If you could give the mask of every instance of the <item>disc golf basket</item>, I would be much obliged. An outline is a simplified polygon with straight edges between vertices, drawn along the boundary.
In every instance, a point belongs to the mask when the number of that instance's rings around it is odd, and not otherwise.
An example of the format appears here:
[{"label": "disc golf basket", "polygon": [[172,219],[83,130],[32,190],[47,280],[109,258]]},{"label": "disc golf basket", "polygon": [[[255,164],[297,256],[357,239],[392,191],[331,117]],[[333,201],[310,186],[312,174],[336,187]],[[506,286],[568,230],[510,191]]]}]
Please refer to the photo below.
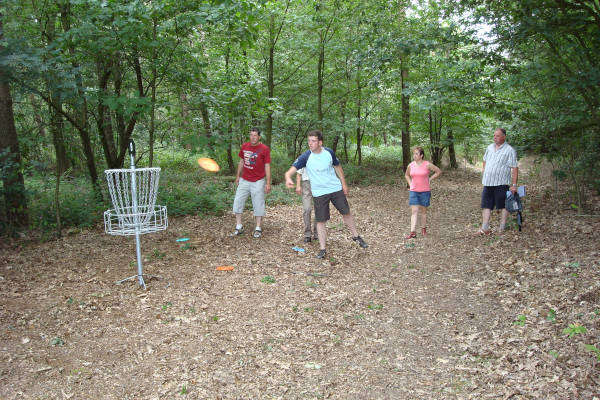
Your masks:
[{"label": "disc golf basket", "polygon": [[129,151],[131,162],[130,169],[115,169],[105,170],[111,200],[114,208],[104,212],[104,218],[105,232],[111,235],[128,236],[135,235],[137,262],[137,274],[116,282],[119,284],[125,281],[138,278],[139,284],[145,291],[146,287],[144,280],[139,235],[165,230],[168,225],[167,211],[166,206],[155,205],[161,168],[135,168],[135,143],[130,140]]}]

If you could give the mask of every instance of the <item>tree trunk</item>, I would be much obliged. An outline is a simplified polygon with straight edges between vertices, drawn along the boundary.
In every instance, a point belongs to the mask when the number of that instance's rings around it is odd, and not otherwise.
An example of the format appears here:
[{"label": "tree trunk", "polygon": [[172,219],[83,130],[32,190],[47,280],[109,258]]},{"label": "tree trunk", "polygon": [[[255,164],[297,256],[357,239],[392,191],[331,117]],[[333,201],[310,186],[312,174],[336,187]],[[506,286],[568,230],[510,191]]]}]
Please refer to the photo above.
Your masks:
[{"label": "tree trunk", "polygon": [[33,119],[35,120],[38,134],[40,139],[44,139],[46,136],[46,127],[42,115],[40,111],[42,107],[33,93],[29,95],[30,104],[31,103]]},{"label": "tree trunk", "polygon": [[[8,79],[6,72],[0,66],[0,165],[5,172],[1,176],[5,201],[6,211],[6,218],[9,226],[26,226],[28,222],[28,216],[27,201],[25,191],[24,179],[21,166],[21,156],[14,119],[13,106]],[[3,15],[0,10],[0,53],[4,52],[4,46],[2,46],[3,34]]]},{"label": "tree trunk", "polygon": [[[233,133],[233,128],[232,130],[233,122],[232,120],[233,116],[233,110],[231,105],[227,105],[227,148],[226,157],[228,165],[229,173],[233,175],[236,171],[235,170],[232,153]],[[229,63],[230,57],[230,47],[228,46],[226,50],[225,57],[225,64],[227,81],[228,85],[231,84],[230,73],[230,67]]]},{"label": "tree trunk", "polygon": [[406,93],[406,85],[408,77],[408,71],[405,66],[405,62],[403,60],[401,70],[401,86],[402,92],[401,96],[402,110],[402,119],[403,123],[402,128],[402,153],[403,171],[406,170],[411,159],[410,140],[410,101],[409,97]]},{"label": "tree trunk", "polygon": [[61,101],[57,95],[51,95],[51,100],[54,104],[54,106],[49,106],[50,120],[50,131],[51,131],[56,158],[57,173],[62,175],[69,167],[69,162],[68,162],[64,136],[64,123],[62,114],[57,110],[61,110],[63,106]]},{"label": "tree trunk", "polygon": [[104,104],[104,97],[108,95],[108,84],[111,71],[111,66],[101,61],[97,62],[98,86],[100,94],[97,107],[97,111],[98,115],[97,120],[97,127],[104,153],[106,162],[109,168],[118,168],[116,165],[116,159],[113,128],[110,114],[110,110],[108,106]]},{"label": "tree trunk", "polygon": [[54,199],[56,210],[56,227],[57,237],[61,238],[62,234],[62,226],[60,210],[60,183],[62,175],[58,170],[58,166],[57,164],[56,172],[55,195],[55,199]]},{"label": "tree trunk", "polygon": [[357,118],[356,139],[357,145],[356,154],[358,159],[357,161],[357,165],[361,166],[362,158],[362,154],[361,143],[362,139],[361,118],[361,98],[362,94],[361,89],[360,72],[360,68],[357,72],[357,76],[356,78],[358,99],[357,100],[357,112],[356,116]]},{"label": "tree trunk", "polygon": [[[62,100],[52,86],[52,82],[46,80],[46,85],[48,89],[50,99],[52,103],[49,107],[50,121],[50,131],[52,136],[55,152],[57,173],[61,174],[67,170],[69,166],[64,139],[64,123],[62,114],[63,104]],[[53,11],[46,15],[47,20],[44,25],[45,29],[42,28],[42,37],[46,39],[48,45],[54,41],[56,36],[56,20],[57,18],[56,11]]]},{"label": "tree trunk", "polygon": [[269,34],[269,56],[267,76],[268,94],[269,98],[265,131],[265,144],[271,148],[273,120],[273,113],[271,103],[274,96],[274,50],[276,41],[275,26],[275,17],[272,13],[270,17]]},{"label": "tree trunk", "polygon": [[323,133],[323,113],[322,106],[323,84],[324,58],[324,51],[325,43],[324,33],[320,31],[319,53],[319,57],[317,69],[317,123],[319,128]]},{"label": "tree trunk", "polygon": [[[78,131],[82,145],[87,168],[96,197],[101,203],[103,200],[102,192],[99,185],[94,153],[91,142],[89,129],[87,103],[83,88],[83,79],[81,73],[76,72],[76,80],[77,92],[79,97],[72,105],[75,115],[75,124],[71,123]],[[70,19],[71,15],[70,2],[65,2],[60,5],[61,21],[65,32],[70,31]],[[74,44],[70,43],[68,48],[71,56],[74,56],[75,52]],[[74,60],[72,65],[76,71],[79,71],[79,65]]]},{"label": "tree trunk", "polygon": [[[156,48],[154,48],[152,52],[151,83],[151,100],[150,121],[149,134],[148,145],[149,147],[148,164],[149,167],[153,167],[154,155],[155,128],[156,110],[156,97],[157,75],[157,66],[156,68],[157,61]],[[153,18],[153,39],[156,43],[157,35],[157,23],[156,18]]]},{"label": "tree trunk", "polygon": [[450,168],[453,169],[457,169],[458,167],[455,150],[454,144],[454,140],[453,131],[449,130],[447,135],[449,144],[448,143],[448,148],[450,163]]},{"label": "tree trunk", "polygon": [[210,117],[209,113],[208,108],[205,102],[201,101],[199,105],[200,110],[202,119],[203,120],[204,136],[205,134],[206,139],[210,140],[212,136],[211,130],[212,130],[210,122]]},{"label": "tree trunk", "polygon": [[[441,142],[442,119],[441,108],[433,106],[433,107],[440,111],[432,112],[431,108],[428,114],[429,118],[429,132],[431,152],[431,158],[433,163],[437,166],[441,166],[441,161],[444,150],[444,147]],[[439,114],[439,120],[437,119]]]}]

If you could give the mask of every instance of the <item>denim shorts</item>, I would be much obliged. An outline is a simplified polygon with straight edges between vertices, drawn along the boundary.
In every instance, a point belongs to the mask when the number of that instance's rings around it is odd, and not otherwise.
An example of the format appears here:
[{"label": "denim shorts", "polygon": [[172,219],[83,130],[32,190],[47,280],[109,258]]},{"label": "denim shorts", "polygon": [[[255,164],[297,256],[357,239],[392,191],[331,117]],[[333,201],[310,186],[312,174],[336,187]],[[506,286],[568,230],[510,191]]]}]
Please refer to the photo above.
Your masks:
[{"label": "denim shorts", "polygon": [[429,207],[430,203],[431,193],[430,191],[422,192],[409,191],[409,205],[414,205],[418,206]]}]

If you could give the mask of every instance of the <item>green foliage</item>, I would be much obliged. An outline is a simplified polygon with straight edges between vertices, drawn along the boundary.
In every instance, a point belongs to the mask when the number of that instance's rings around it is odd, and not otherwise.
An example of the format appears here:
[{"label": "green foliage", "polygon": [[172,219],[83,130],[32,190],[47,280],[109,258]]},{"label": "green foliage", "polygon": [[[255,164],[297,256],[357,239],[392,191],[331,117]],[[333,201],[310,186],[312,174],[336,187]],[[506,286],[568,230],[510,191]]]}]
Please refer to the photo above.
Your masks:
[{"label": "green foliage", "polygon": [[185,386],[187,385],[182,385],[182,387],[179,393],[182,395],[188,394],[189,392],[187,387]]},{"label": "green foliage", "polygon": [[262,283],[272,284],[276,282],[275,278],[271,276],[268,275],[264,277],[261,280]]},{"label": "green foliage", "polygon": [[[59,197],[61,220],[63,227],[91,227],[101,222],[103,212],[110,207],[107,203],[102,203],[98,201],[91,185],[83,177],[61,182],[61,188]],[[30,228],[44,232],[54,230],[56,226],[56,205],[54,200],[55,176],[47,178],[39,177],[32,177],[26,180],[30,217]]]},{"label": "green foliage", "polygon": [[383,147],[369,147],[365,146],[363,150],[363,162],[361,166],[350,163],[343,164],[343,168],[346,181],[348,185],[366,185],[373,184],[377,185],[386,184],[404,184],[404,171],[402,171],[402,152],[401,148],[397,146]]},{"label": "green foliage", "polygon": [[232,207],[234,192],[231,184],[223,180],[217,179],[209,181],[201,181],[197,174],[193,174],[179,173],[172,171],[166,174],[161,173],[161,179],[157,202],[162,205],[166,205],[170,216],[193,215],[200,215],[204,214],[217,215],[222,215]]},{"label": "green foliage", "polygon": [[526,316],[524,315],[519,315],[515,321],[513,323],[514,325],[523,326],[526,324]]},{"label": "green foliage", "polygon": [[589,344],[585,344],[585,349],[593,353],[596,357],[599,362],[600,360],[600,349],[598,349],[595,345]]},{"label": "green foliage", "polygon": [[587,333],[587,329],[583,326],[578,324],[570,324],[568,327],[563,329],[562,333],[569,336],[569,338],[573,338],[575,336],[579,334]]},{"label": "green foliage", "polygon": [[[282,183],[284,183],[284,176],[285,172],[289,169],[294,161],[295,160],[290,158],[282,151],[277,148],[271,149],[271,168],[272,184],[275,185]],[[236,155],[236,159],[240,160],[239,159]]]}]

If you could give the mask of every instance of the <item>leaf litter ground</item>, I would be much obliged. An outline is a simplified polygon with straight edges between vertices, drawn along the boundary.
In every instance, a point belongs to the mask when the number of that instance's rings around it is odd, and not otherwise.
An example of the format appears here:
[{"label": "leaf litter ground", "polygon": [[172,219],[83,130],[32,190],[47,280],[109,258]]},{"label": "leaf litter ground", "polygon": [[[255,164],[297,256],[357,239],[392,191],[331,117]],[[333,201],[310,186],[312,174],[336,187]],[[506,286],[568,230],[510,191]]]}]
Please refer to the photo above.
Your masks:
[{"label": "leaf litter ground", "polygon": [[[2,244],[0,260],[0,399],[169,399],[173,398],[216,399],[551,399],[600,398],[600,334],[600,218],[576,217],[551,195],[553,182],[538,171],[530,174],[523,233],[512,229],[501,236],[473,237],[479,222],[479,175],[467,169],[445,173],[434,185],[428,237],[404,241],[409,219],[405,185],[352,187],[349,199],[360,230],[371,247],[362,250],[350,239],[337,212],[329,223],[328,258],[316,260],[317,244],[301,242],[301,205],[269,208],[262,238],[232,237],[233,217],[189,217],[173,219],[167,232],[141,236],[146,273],[161,276],[147,280],[149,290],[142,292],[134,281],[115,286],[115,281],[135,273],[135,250],[133,238],[106,236],[100,228],[44,243],[20,241]],[[232,271],[216,271],[218,266],[234,266]],[[246,229],[252,227],[250,216],[245,214]]]}]

